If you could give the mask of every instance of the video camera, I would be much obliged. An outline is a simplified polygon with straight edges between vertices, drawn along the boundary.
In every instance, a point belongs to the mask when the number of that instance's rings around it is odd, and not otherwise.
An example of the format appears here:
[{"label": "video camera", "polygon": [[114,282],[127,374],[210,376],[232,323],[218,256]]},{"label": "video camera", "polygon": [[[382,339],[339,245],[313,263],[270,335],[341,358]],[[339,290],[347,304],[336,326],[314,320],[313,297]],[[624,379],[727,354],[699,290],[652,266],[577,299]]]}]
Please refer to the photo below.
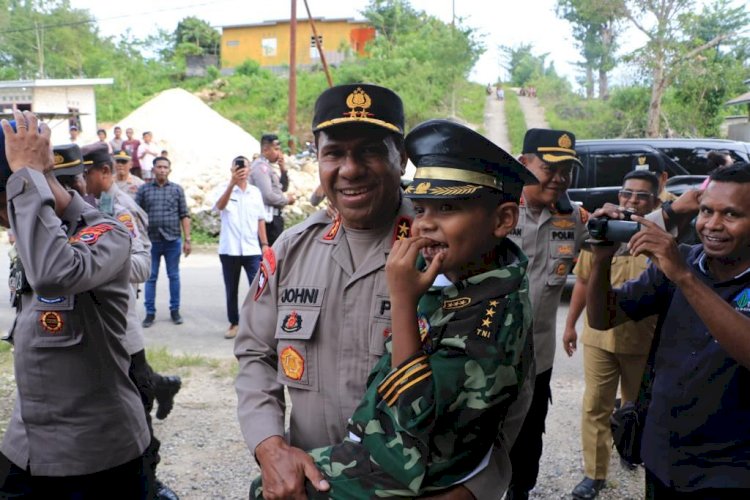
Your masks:
[{"label": "video camera", "polygon": [[640,223],[630,220],[634,212],[628,211],[623,211],[624,219],[612,219],[608,217],[591,218],[588,222],[587,226],[591,239],[598,240],[601,244],[609,242],[627,242],[639,231],[641,227]]}]

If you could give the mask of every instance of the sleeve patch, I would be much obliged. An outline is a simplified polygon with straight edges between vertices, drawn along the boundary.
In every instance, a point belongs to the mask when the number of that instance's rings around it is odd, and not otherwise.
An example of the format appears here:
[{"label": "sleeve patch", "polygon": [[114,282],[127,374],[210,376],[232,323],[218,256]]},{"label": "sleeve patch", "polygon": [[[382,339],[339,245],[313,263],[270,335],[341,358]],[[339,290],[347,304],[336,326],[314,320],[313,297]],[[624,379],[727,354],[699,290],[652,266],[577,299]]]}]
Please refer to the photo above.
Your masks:
[{"label": "sleeve patch", "polygon": [[135,230],[135,226],[132,218],[130,214],[125,213],[118,215],[117,219],[124,224],[132,236],[135,237],[136,233]]},{"label": "sleeve patch", "polygon": [[268,282],[268,272],[266,268],[265,262],[262,262],[260,266],[259,272],[259,276],[257,285],[257,289],[254,295],[254,300],[256,301],[259,299],[266,287]]},{"label": "sleeve patch", "polygon": [[263,252],[263,256],[264,260],[268,265],[268,270],[272,276],[276,271],[276,258],[275,253],[272,247],[267,246]]},{"label": "sleeve patch", "polygon": [[87,227],[83,229],[69,239],[70,243],[82,242],[88,245],[92,245],[96,243],[101,235],[113,230],[113,226],[106,224],[98,224],[98,225]]}]

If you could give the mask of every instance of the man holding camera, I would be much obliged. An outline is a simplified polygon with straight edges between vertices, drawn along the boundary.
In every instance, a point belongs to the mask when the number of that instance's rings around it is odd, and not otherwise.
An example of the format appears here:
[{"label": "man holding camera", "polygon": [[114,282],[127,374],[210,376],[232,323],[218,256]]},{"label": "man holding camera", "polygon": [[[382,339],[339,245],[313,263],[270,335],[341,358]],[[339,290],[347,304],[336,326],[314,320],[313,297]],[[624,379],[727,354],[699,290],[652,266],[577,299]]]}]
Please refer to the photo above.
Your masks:
[{"label": "man holding camera", "polygon": [[572,169],[580,163],[575,150],[575,136],[570,131],[543,129],[529,129],[525,135],[522,155],[519,159],[539,180],[539,184],[524,186],[518,224],[509,237],[520,246],[529,259],[528,270],[530,295],[534,316],[533,328],[536,363],[536,374],[531,404],[511,453],[513,475],[507,498],[511,500],[527,499],[536,482],[542,450],[542,436],[551,395],[550,384],[556,339],[556,313],[568,274],[583,242],[588,236],[585,226],[588,214],[583,208],[572,206],[566,193],[571,181]]},{"label": "man holding camera", "polygon": [[261,194],[258,188],[248,183],[250,161],[241,155],[233,160],[231,170],[231,179],[215,198],[214,210],[220,211],[221,225],[219,244],[219,255],[222,267],[226,296],[226,305],[230,326],[224,337],[230,340],[236,336],[239,322],[238,301],[238,289],[241,272],[243,267],[250,283],[259,269],[263,249],[269,248],[265,222],[265,211]]},{"label": "man holding camera", "polygon": [[[646,499],[710,498],[715,499],[746,498],[750,493],[750,429],[746,424],[750,415],[750,371],[750,213],[750,165],[742,163],[712,174],[708,186],[701,196],[696,228],[702,244],[679,247],[671,235],[644,218],[632,216],[642,227],[627,244],[633,256],[646,255],[652,263],[641,276],[613,290],[610,283],[611,261],[618,246],[595,246],[586,298],[588,319],[591,327],[604,330],[631,320],[639,320],[655,314],[659,314],[660,338],[655,357],[655,375],[643,434],[641,454],[646,470]],[[599,209],[594,215],[619,216],[608,209]]]},{"label": "man holding camera", "polygon": [[[629,321],[609,330],[604,331],[594,330],[585,319],[581,343],[585,345],[584,358],[585,389],[583,403],[581,428],[585,475],[583,480],[572,490],[573,497],[579,499],[593,499],[605,485],[612,443],[609,419],[614,407],[619,381],[621,385],[622,403],[636,399],[656,324],[656,316],[650,316],[640,321]],[[653,211],[658,204],[659,179],[655,174],[644,170],[635,170],[625,175],[623,187],[618,194],[619,204],[628,214],[643,216]],[[578,336],[575,326],[586,304],[586,291],[592,264],[592,254],[590,250],[582,250],[575,271],[577,278],[572,294],[562,342],[568,356],[572,356],[577,347]],[[636,278],[648,267],[648,258],[644,255],[634,256],[630,254],[626,243],[620,243],[612,259],[611,268],[611,286],[620,286],[628,280]]]}]

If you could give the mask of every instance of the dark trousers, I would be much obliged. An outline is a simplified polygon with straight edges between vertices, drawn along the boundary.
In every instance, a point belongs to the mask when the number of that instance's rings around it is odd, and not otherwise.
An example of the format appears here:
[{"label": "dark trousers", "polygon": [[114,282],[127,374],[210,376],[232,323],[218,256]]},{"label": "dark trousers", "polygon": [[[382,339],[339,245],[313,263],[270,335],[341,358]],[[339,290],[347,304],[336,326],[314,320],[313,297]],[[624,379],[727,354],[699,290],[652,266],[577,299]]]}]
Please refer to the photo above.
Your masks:
[{"label": "dark trousers", "polygon": [[150,500],[154,496],[149,496],[144,471],[144,458],[139,457],[119,466],[92,474],[76,476],[55,477],[43,476],[32,476],[28,470],[22,469],[11,462],[4,455],[0,453],[0,499],[49,500],[98,500],[104,498],[117,498],[139,500]]},{"label": "dark trousers", "polygon": [[734,500],[750,498],[750,490],[746,489],[733,489],[729,488],[703,489],[690,492],[680,492],[664,484],[646,467],[645,484],[645,500]]},{"label": "dark trousers", "polygon": [[144,467],[144,473],[149,493],[148,499],[155,497],[156,485],[156,469],[160,459],[159,451],[160,447],[160,441],[155,438],[152,425],[151,411],[152,411],[155,397],[155,393],[154,389],[158,380],[161,375],[156,374],[146,360],[145,351],[141,350],[131,356],[131,363],[129,369],[129,377],[135,384],[140,394],[144,409],[151,440],[143,455]]},{"label": "dark trousers", "polygon": [[509,489],[522,492],[530,492],[535,486],[539,470],[539,463],[542,453],[543,444],[542,435],[545,430],[545,422],[551,397],[551,391],[550,384],[552,368],[536,376],[532,402],[521,429],[512,449],[510,455],[512,467],[512,477]]},{"label": "dark trousers", "polygon": [[275,215],[271,223],[266,222],[266,232],[268,240],[269,245],[272,245],[284,230],[284,221],[282,215]]},{"label": "dark trousers", "polygon": [[240,278],[242,269],[244,268],[249,284],[254,278],[260,265],[261,259],[261,255],[245,256],[237,256],[221,254],[219,255],[221,263],[225,287],[227,315],[230,325],[237,325],[239,321],[238,302],[238,291]]}]

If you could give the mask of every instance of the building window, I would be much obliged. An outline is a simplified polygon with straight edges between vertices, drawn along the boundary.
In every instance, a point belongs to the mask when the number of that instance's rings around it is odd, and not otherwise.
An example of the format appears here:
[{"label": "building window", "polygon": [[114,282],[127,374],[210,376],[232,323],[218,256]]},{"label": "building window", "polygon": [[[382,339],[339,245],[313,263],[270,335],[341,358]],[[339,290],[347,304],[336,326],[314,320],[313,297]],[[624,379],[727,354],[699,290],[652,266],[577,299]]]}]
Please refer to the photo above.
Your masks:
[{"label": "building window", "polygon": [[263,56],[268,57],[277,56],[277,38],[264,38],[261,43],[262,47]]},{"label": "building window", "polygon": [[226,42],[226,44],[227,46],[232,47],[239,46],[240,42],[236,40],[230,40]]},{"label": "building window", "polygon": [[[319,53],[315,41],[315,37],[313,34],[310,38],[310,59],[319,59]],[[323,44],[323,39],[322,35],[318,35],[318,40],[322,50]]]}]

